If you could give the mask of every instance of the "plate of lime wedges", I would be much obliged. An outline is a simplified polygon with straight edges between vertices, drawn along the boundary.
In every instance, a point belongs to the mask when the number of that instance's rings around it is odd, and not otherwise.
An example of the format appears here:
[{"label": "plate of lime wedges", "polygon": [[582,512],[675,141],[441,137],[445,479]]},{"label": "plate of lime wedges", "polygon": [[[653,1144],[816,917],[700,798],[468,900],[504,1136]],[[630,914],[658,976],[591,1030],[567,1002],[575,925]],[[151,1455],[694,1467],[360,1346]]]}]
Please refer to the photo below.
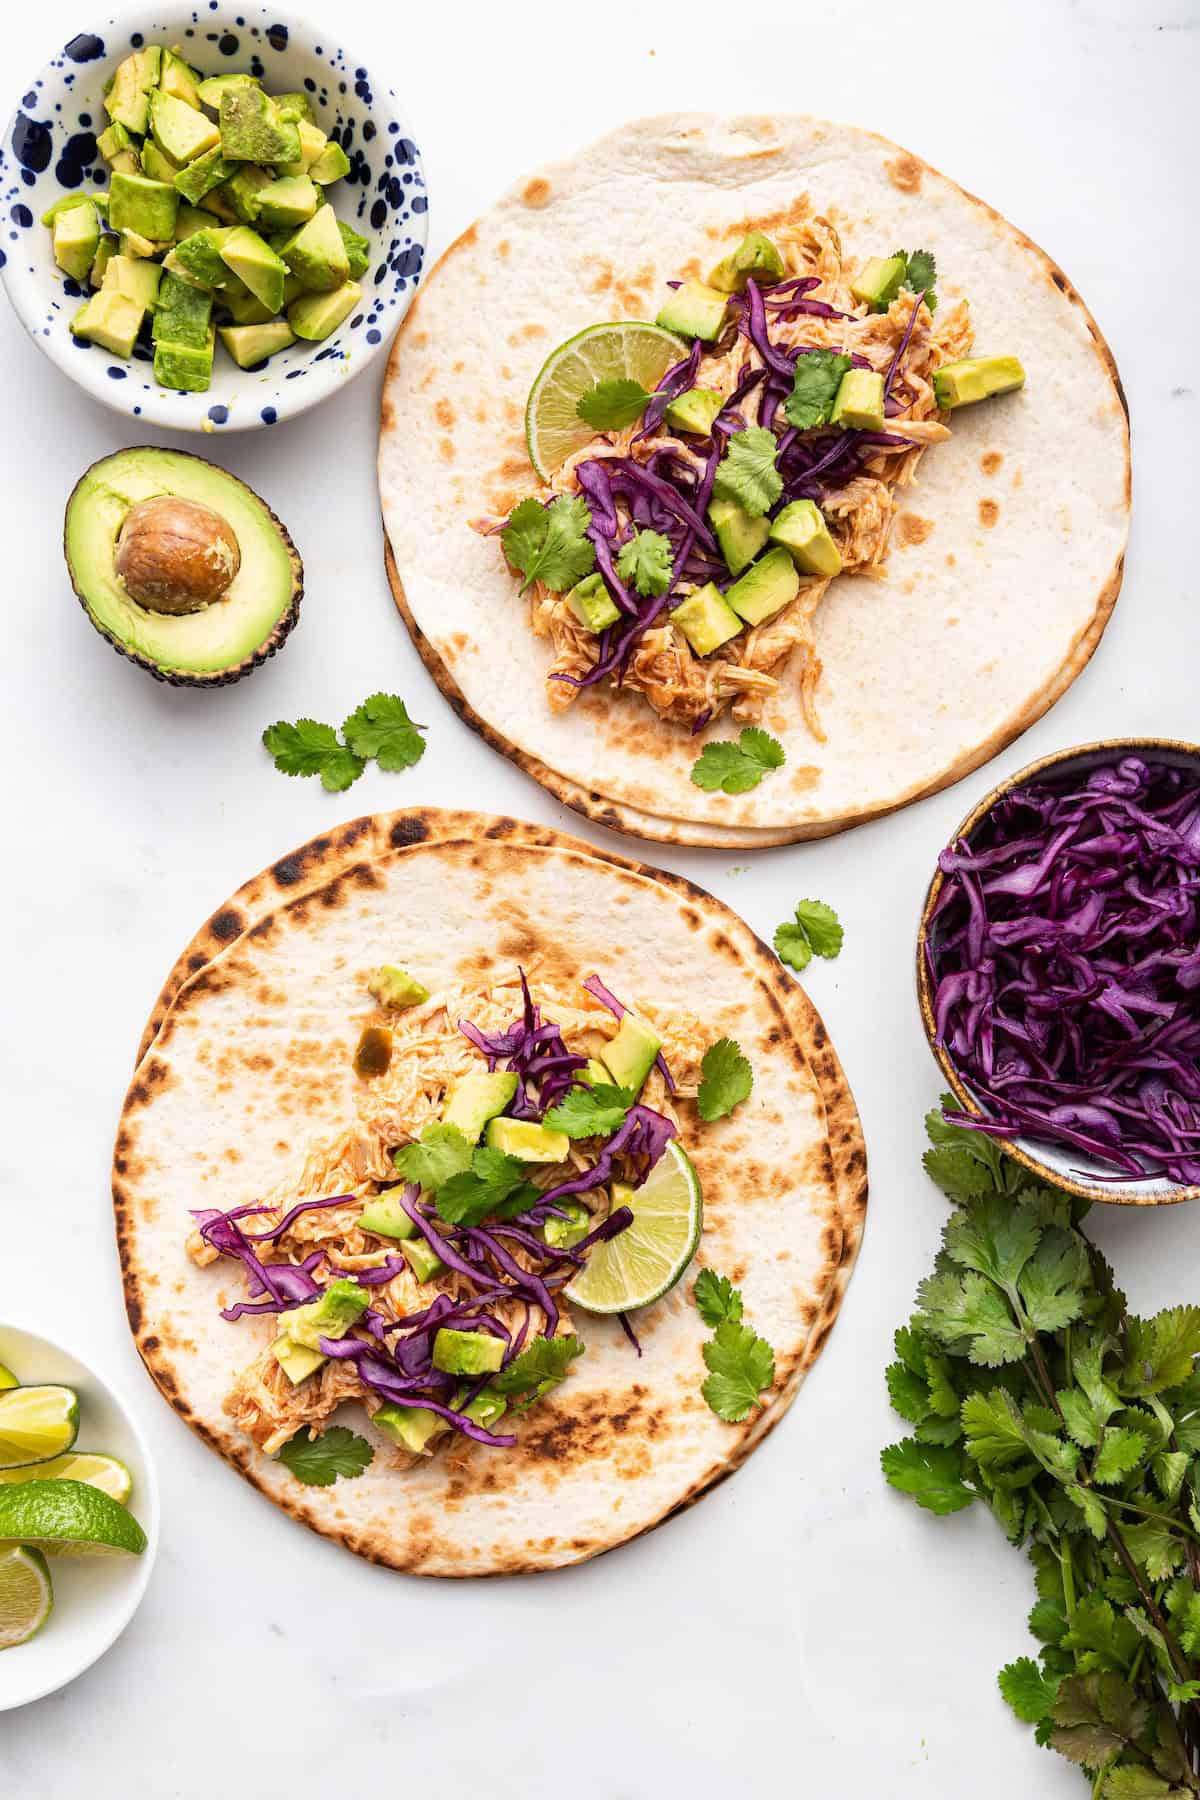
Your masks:
[{"label": "plate of lime wedges", "polygon": [[147,1446],[130,1413],[110,1384],[72,1353],[28,1329],[0,1324],[0,1712],[51,1694],[80,1674],[110,1647],[135,1613],[149,1580],[157,1547],[159,1511],[157,1484]]}]

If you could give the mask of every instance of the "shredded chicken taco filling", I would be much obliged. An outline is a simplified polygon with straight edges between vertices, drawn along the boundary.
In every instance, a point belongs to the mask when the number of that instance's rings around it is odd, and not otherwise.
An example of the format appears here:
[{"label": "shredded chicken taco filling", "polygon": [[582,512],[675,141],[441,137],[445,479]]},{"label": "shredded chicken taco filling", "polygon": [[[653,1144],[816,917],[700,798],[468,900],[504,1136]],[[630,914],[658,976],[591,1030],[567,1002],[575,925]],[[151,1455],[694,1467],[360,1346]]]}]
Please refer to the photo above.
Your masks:
[{"label": "shredded chicken taco filling", "polygon": [[201,1267],[223,1257],[240,1264],[246,1295],[221,1311],[227,1321],[270,1314],[274,1337],[235,1380],[224,1405],[239,1427],[264,1453],[275,1454],[305,1427],[317,1436],[342,1401],[357,1400],[410,1464],[461,1435],[495,1447],[516,1442],[498,1421],[532,1403],[563,1379],[584,1346],[574,1332],[568,1290],[599,1245],[611,1242],[633,1225],[639,1189],[680,1132],[675,1098],[695,1094],[703,1046],[696,1021],[683,1015],[653,1019],[631,1012],[593,975],[571,993],[520,972],[486,987],[430,993],[406,971],[385,965],[368,982],[379,1008],[366,1017],[356,1053],[356,1118],[339,1137],[314,1145],[297,1175],[251,1205],[196,1213],[188,1252]]},{"label": "shredded chicken taco filling", "polygon": [[471,521],[481,533],[499,532],[509,564],[523,576],[532,630],[554,646],[546,693],[552,710],[569,708],[583,688],[602,683],[638,693],[661,718],[696,732],[728,710],[742,724],[757,724],[794,656],[798,703],[813,735],[823,737],[815,696],[822,668],[815,649],[813,616],[838,573],[882,574],[898,491],[913,483],[923,451],[951,436],[945,419],[953,407],[1021,386],[1023,373],[1015,357],[973,358],[967,302],[938,310],[933,257],[920,250],[848,265],[834,225],[815,215],[767,236],[753,231],[707,278],[677,282],[655,325],[692,344],[650,394],[631,381],[600,381],[577,403],[581,430],[595,429],[507,518]]}]

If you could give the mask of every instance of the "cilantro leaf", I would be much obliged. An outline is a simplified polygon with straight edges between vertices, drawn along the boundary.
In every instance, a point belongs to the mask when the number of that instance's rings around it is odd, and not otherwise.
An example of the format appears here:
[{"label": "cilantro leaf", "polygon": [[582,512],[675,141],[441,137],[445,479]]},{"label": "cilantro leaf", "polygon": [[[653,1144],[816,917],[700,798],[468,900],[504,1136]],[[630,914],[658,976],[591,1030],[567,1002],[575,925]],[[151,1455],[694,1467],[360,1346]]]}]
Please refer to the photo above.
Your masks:
[{"label": "cilantro leaf", "polygon": [[910,254],[901,250],[893,253],[905,258],[906,268],[903,282],[915,295],[924,292],[926,305],[931,315],[936,311],[937,297],[934,290],[936,281],[936,263],[933,254],[924,250],[918,250]]},{"label": "cilantro leaf", "polygon": [[1058,1677],[1048,1677],[1031,1657],[1020,1657],[999,1671],[998,1682],[1001,1693],[1018,1718],[1028,1723],[1037,1723],[1050,1712],[1057,1696],[1059,1681]]},{"label": "cilantro leaf", "polygon": [[798,922],[788,921],[777,927],[773,937],[773,946],[780,960],[800,973],[808,966],[812,956],[812,947],[807,933]]},{"label": "cilantro leaf", "polygon": [[704,1268],[698,1272],[693,1292],[693,1299],[704,1323],[712,1329],[727,1320],[738,1322],[743,1318],[743,1303],[740,1291],[733,1287],[728,1277],[718,1276],[711,1270]]},{"label": "cilantro leaf", "polygon": [[504,1209],[508,1217],[526,1210],[539,1198],[540,1190],[527,1180],[524,1166],[519,1159],[495,1148],[484,1146],[473,1150],[470,1168],[454,1174],[436,1191],[436,1207],[439,1215],[447,1224],[477,1226],[486,1216]]},{"label": "cilantro leaf", "polygon": [[350,1479],[359,1476],[373,1460],[374,1450],[367,1441],[343,1427],[334,1426],[315,1438],[305,1426],[279,1449],[278,1458],[296,1478],[307,1485],[330,1486],[338,1476]]},{"label": "cilantro leaf", "polygon": [[933,1146],[923,1154],[923,1165],[930,1177],[953,1201],[964,1202],[992,1191],[992,1178],[986,1164],[964,1147],[946,1144]]},{"label": "cilantro leaf", "polygon": [[565,1378],[571,1362],[584,1353],[584,1345],[578,1337],[572,1335],[551,1338],[543,1337],[535,1338],[503,1369],[491,1378],[490,1390],[505,1395],[532,1394],[533,1399],[539,1397]]},{"label": "cilantro leaf", "polygon": [[665,593],[670,583],[674,552],[670,541],[664,534],[648,529],[639,529],[621,548],[617,560],[617,572],[623,582],[632,583],[639,595],[658,597]]},{"label": "cilantro leaf", "polygon": [[812,900],[803,900],[797,904],[794,921],[787,921],[776,929],[773,940],[775,950],[780,959],[800,972],[807,966],[813,953],[830,959],[839,955],[845,934],[835,911],[823,902]]},{"label": "cilantro leaf", "polygon": [[727,1319],[717,1326],[713,1339],[703,1346],[702,1355],[710,1373],[700,1389],[712,1412],[730,1424],[741,1422],[759,1402],[759,1394],[773,1386],[775,1375],[774,1353],[770,1345],[749,1327],[733,1319]]},{"label": "cilantro leaf", "polygon": [[918,1290],[923,1326],[957,1353],[965,1340],[970,1361],[980,1366],[995,1367],[1021,1359],[1026,1349],[1025,1337],[1003,1295],[986,1278],[972,1271],[960,1278],[949,1271],[941,1271],[925,1281]]},{"label": "cilantro leaf", "polygon": [[881,1465],[888,1484],[911,1496],[925,1509],[942,1516],[961,1510],[973,1502],[975,1494],[961,1479],[962,1456],[958,1449],[919,1443],[915,1438],[907,1438],[881,1452]]},{"label": "cilantro leaf", "polygon": [[762,517],[782,495],[783,481],[775,463],[779,445],[773,432],[757,426],[732,434],[726,452],[716,472],[714,492],[718,497],[736,501],[753,517]]},{"label": "cilantro leaf", "polygon": [[545,506],[532,497],[521,502],[514,510],[500,536],[507,560],[524,576],[521,593],[535,580],[541,580],[551,592],[566,592],[595,568],[595,551],[586,533],[591,523],[591,510],[581,496],[560,495]]},{"label": "cilantro leaf", "polygon": [[280,721],[267,727],[261,736],[264,745],[274,758],[276,769],[290,776],[320,774],[323,788],[332,792],[344,791],[360,776],[365,765],[364,759],[340,743],[333,727],[303,717],[294,724]]},{"label": "cilantro leaf", "polygon": [[1149,1447],[1147,1438],[1136,1430],[1123,1427],[1110,1427],[1105,1432],[1093,1466],[1093,1480],[1100,1485],[1111,1485],[1123,1480],[1143,1461]]},{"label": "cilantro leaf", "polygon": [[398,771],[407,768],[419,761],[426,747],[421,728],[410,720],[404,702],[397,696],[380,692],[370,696],[343,722],[343,735],[352,752],[358,757],[375,759],[383,770]]},{"label": "cilantro leaf", "polygon": [[579,418],[599,432],[620,431],[640,419],[651,396],[636,380],[621,378],[596,383],[579,398],[575,409]]},{"label": "cilantro leaf", "polygon": [[842,376],[853,366],[850,356],[824,349],[816,349],[799,355],[796,361],[793,390],[785,402],[784,412],[789,424],[803,431],[828,423]]},{"label": "cilantro leaf", "polygon": [[707,1049],[702,1059],[697,1103],[701,1118],[706,1122],[712,1122],[727,1115],[750,1095],[753,1085],[752,1067],[735,1040],[727,1037],[719,1040]]},{"label": "cilantro leaf", "polygon": [[635,1098],[633,1091],[619,1086],[600,1083],[593,1086],[576,1083],[556,1106],[546,1113],[543,1122],[547,1129],[563,1132],[571,1139],[610,1134],[618,1130]]},{"label": "cilantro leaf", "polygon": [[1021,1274],[1018,1286],[1031,1323],[1036,1330],[1052,1332],[1062,1329],[1080,1317],[1084,1307],[1084,1290],[1090,1280],[1086,1249],[1076,1233],[1055,1228],[1045,1232],[1036,1253]]},{"label": "cilantro leaf", "polygon": [[1200,1354],[1200,1306],[1179,1306],[1162,1312],[1147,1320],[1131,1316],[1128,1321],[1126,1364],[1120,1381],[1121,1391],[1127,1395],[1146,1396],[1176,1386],[1192,1373],[1193,1359]]},{"label": "cilantro leaf", "polygon": [[408,1144],[393,1153],[393,1162],[397,1170],[407,1180],[427,1190],[437,1190],[457,1175],[471,1169],[474,1147],[464,1133],[455,1126],[443,1123],[432,1123],[423,1129],[419,1141]]},{"label": "cilantro leaf", "polygon": [[737,741],[723,740],[706,744],[691,771],[691,781],[706,792],[720,790],[731,795],[748,791],[757,786],[766,772],[782,766],[786,755],[777,740],[759,728],[745,728]]}]

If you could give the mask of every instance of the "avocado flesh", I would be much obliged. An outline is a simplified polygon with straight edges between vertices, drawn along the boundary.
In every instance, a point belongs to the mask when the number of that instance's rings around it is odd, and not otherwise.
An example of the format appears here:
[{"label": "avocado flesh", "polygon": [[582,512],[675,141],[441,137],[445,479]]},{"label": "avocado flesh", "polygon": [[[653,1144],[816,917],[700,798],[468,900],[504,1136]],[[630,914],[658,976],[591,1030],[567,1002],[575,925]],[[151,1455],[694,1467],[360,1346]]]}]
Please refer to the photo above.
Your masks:
[{"label": "avocado flesh", "polygon": [[381,1236],[403,1241],[412,1238],[417,1228],[410,1216],[386,1190],[364,1204],[358,1221],[360,1229]]},{"label": "avocado flesh", "polygon": [[156,304],[162,271],[158,264],[150,260],[115,254],[109,258],[104,274],[103,291],[114,291],[136,302],[145,309],[151,309]]},{"label": "avocado flesh", "polygon": [[399,1447],[415,1454],[423,1454],[432,1440],[450,1430],[452,1426],[439,1415],[427,1409],[389,1403],[377,1409],[371,1422]]},{"label": "avocado flesh", "polygon": [[170,157],[163,153],[150,138],[144,142],[140,153],[141,171],[149,178],[173,185],[175,176],[179,171],[179,166]]},{"label": "avocado flesh", "polygon": [[281,177],[299,176],[308,173],[312,166],[320,161],[329,142],[325,133],[309,120],[301,119],[296,123],[300,144],[300,157],[292,162],[274,165]]},{"label": "avocado flesh", "polygon": [[556,1163],[564,1160],[569,1153],[570,1141],[566,1134],[533,1122],[497,1117],[489,1121],[485,1131],[485,1141],[487,1146],[529,1163]]},{"label": "avocado flesh", "polygon": [[711,434],[713,424],[725,404],[723,397],[714,391],[697,388],[690,390],[668,404],[665,413],[665,421],[671,429],[705,437]]},{"label": "avocado flesh", "polygon": [[543,1235],[547,1244],[556,1248],[571,1248],[587,1235],[591,1224],[591,1216],[581,1204],[568,1200],[560,1200],[555,1203],[559,1210],[567,1214],[566,1219],[559,1219],[552,1216],[546,1218],[543,1228]]},{"label": "avocado flesh", "polygon": [[906,273],[906,258],[897,255],[886,258],[869,258],[849,288],[854,299],[867,304],[874,310],[884,312],[898,293]]},{"label": "avocado flesh", "polygon": [[879,372],[855,367],[847,371],[841,379],[831,416],[831,423],[849,429],[882,430],[885,423],[884,400],[884,378]]},{"label": "avocado flesh", "polygon": [[724,327],[728,306],[728,295],[697,281],[689,280],[673,292],[656,317],[656,324],[689,340],[697,338],[705,342],[716,341]]},{"label": "avocado flesh", "polygon": [[257,217],[262,226],[270,229],[295,228],[307,222],[315,213],[322,202],[318,189],[306,175],[269,179],[256,195]]},{"label": "avocado flesh", "polygon": [[53,227],[53,250],[55,262],[67,275],[82,283],[88,278],[100,243],[100,219],[93,206],[87,205],[65,210],[56,217]]},{"label": "avocado flesh", "polygon": [[[254,493],[226,472],[183,452],[143,446],[121,451],[95,464],[79,481],[66,510],[65,548],[73,584],[93,623],[123,652],[156,673],[175,681],[237,678],[263,659],[291,628],[301,590],[301,567],[286,533]],[[115,574],[115,543],[128,510],[139,501],[168,493],[210,506],[230,523],[241,549],[242,564],[222,599],[197,612],[173,616],[144,609],[131,599]]]},{"label": "avocado flesh", "polygon": [[598,634],[619,621],[621,614],[608,592],[602,576],[597,572],[586,577],[574,587],[566,597],[566,602],[581,624],[594,634]]},{"label": "avocado flesh", "polygon": [[187,62],[175,52],[169,49],[163,52],[160,85],[161,89],[172,97],[192,107],[199,108],[200,102],[197,76]]},{"label": "avocado flesh", "polygon": [[223,157],[218,146],[205,153],[189,164],[174,177],[174,184],[179,194],[189,203],[196,205],[218,186],[230,178],[234,171],[234,165]]},{"label": "avocado flesh", "polygon": [[370,240],[339,219],[338,228],[346,250],[349,267],[349,280],[358,281],[368,268],[370,259]]},{"label": "avocado flesh", "polygon": [[733,499],[715,499],[709,505],[708,514],[729,572],[736,577],[747,568],[767,542],[771,522],[765,517],[753,517]]},{"label": "avocado flesh", "polygon": [[101,290],[93,295],[71,319],[70,328],[73,335],[95,343],[126,359],[130,358],[144,315],[144,307],[138,302],[119,292]]},{"label": "avocado flesh", "polygon": [[177,165],[187,164],[220,144],[219,128],[201,111],[158,88],[150,97],[149,112],[150,132],[160,151]]},{"label": "avocado flesh", "polygon": [[739,634],[742,629],[742,621],[727,604],[716,585],[710,581],[672,610],[670,620],[682,631],[694,653],[703,658]]},{"label": "avocado flesh", "polygon": [[160,386],[180,391],[204,392],[210,387],[215,343],[215,328],[209,326],[204,343],[199,344],[176,342],[163,338],[156,339],[153,366],[155,379]]},{"label": "avocado flesh", "polygon": [[118,171],[113,174],[110,189],[110,224],[115,231],[131,231],[151,241],[168,241],[173,238],[178,214],[179,194],[174,186],[139,175],[127,174]]},{"label": "avocado flesh", "polygon": [[314,215],[290,238],[281,251],[282,258],[289,271],[303,280],[310,290],[328,292],[341,287],[349,278],[349,260],[333,207],[325,202]]},{"label": "avocado flesh", "polygon": [[282,308],[284,283],[287,273],[285,265],[260,235],[245,225],[232,231],[220,247],[221,258],[232,271],[240,277],[258,300],[274,314]]},{"label": "avocado flesh", "polygon": [[307,1378],[329,1359],[321,1352],[296,1343],[284,1334],[277,1338],[271,1346],[272,1353],[290,1382],[295,1385]]},{"label": "avocado flesh", "polygon": [[639,1092],[661,1048],[661,1040],[651,1027],[628,1011],[622,1018],[616,1036],[601,1050],[601,1057],[617,1086]]},{"label": "avocado flesh", "polygon": [[728,591],[725,597],[728,604],[737,615],[752,626],[760,624],[777,613],[795,597],[799,590],[799,577],[789,550],[777,545],[751,567]]},{"label": "avocado flesh", "polygon": [[1023,366],[1015,356],[997,356],[981,358],[968,358],[944,365],[933,372],[932,381],[934,396],[939,408],[947,410],[1020,389],[1026,380]]},{"label": "avocado flesh", "polygon": [[415,1237],[404,1244],[404,1253],[414,1277],[419,1283],[424,1284],[432,1280],[445,1266],[442,1260],[423,1237]]},{"label": "avocado flesh", "polygon": [[312,180],[322,186],[332,185],[350,172],[350,161],[341,145],[334,142],[327,142],[320,154],[308,166],[308,172]]},{"label": "avocado flesh", "polygon": [[311,341],[321,341],[330,336],[361,301],[363,289],[354,281],[347,281],[334,292],[305,292],[297,296],[287,307],[288,322],[296,336]]},{"label": "avocado flesh", "polygon": [[441,1122],[455,1127],[473,1143],[478,1141],[488,1121],[501,1113],[517,1093],[518,1078],[515,1073],[497,1071],[473,1073],[459,1078],[450,1090],[444,1105]]},{"label": "avocado flesh", "polygon": [[782,280],[785,273],[783,258],[775,244],[761,231],[751,231],[734,252],[717,264],[708,277],[708,285],[723,292],[744,292],[748,279],[754,279],[759,286],[769,286]]},{"label": "avocado flesh", "polygon": [[479,1331],[463,1331],[442,1327],[435,1335],[432,1357],[433,1366],[443,1372],[467,1376],[477,1376],[497,1372],[502,1364],[505,1348],[504,1339]]},{"label": "avocado flesh", "polygon": [[829,532],[823,515],[813,500],[805,499],[788,504],[771,524],[770,538],[790,551],[797,567],[802,573],[831,578],[840,572],[842,565],[840,553]]},{"label": "avocado flesh", "polygon": [[296,341],[290,327],[285,320],[274,320],[268,323],[218,327],[218,334],[224,347],[240,369],[256,367],[271,356],[288,347]]}]

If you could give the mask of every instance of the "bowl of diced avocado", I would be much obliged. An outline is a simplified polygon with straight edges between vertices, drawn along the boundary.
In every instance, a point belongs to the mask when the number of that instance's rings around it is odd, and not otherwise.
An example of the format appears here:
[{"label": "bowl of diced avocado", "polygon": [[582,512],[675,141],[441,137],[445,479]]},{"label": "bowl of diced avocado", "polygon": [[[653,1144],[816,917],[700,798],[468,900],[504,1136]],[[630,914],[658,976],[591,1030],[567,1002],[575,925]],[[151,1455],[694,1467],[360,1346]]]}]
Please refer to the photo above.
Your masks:
[{"label": "bowl of diced avocado", "polygon": [[8,295],[37,346],[95,398],[125,413],[178,430],[235,430],[275,424],[334,393],[385,345],[410,303],[423,271],[427,228],[427,197],[421,159],[397,97],[377,75],[324,31],[271,8],[212,0],[206,9],[168,6],[151,15],[120,15],[76,36],[29,82],[0,147],[0,174],[9,222],[2,273]]}]

